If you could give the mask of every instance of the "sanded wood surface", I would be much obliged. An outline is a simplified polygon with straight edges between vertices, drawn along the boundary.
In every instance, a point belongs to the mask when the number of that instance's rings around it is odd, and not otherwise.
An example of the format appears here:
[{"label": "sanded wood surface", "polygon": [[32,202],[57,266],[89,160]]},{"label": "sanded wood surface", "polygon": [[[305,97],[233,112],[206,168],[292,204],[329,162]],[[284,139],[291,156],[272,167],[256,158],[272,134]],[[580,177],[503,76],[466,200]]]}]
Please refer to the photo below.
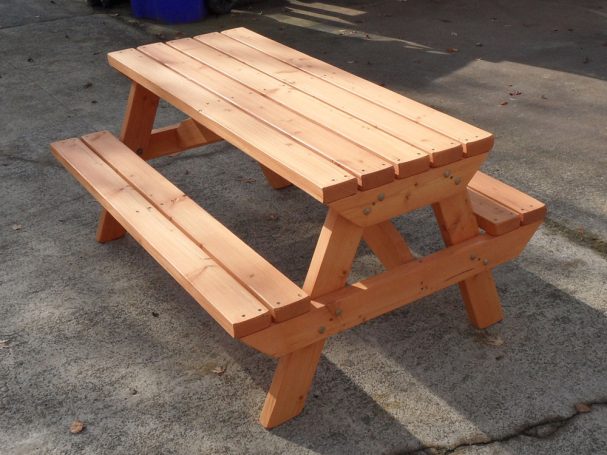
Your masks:
[{"label": "sanded wood surface", "polygon": [[415,259],[403,237],[391,221],[386,221],[364,228],[363,239],[388,271],[389,270]]},{"label": "sanded wood surface", "polygon": [[494,235],[501,235],[519,227],[521,223],[518,214],[484,195],[468,188],[468,197],[470,201],[472,209],[476,217],[478,225],[489,234]]},{"label": "sanded wood surface", "polygon": [[494,144],[493,135],[474,126],[417,102],[343,70],[262,36],[245,28],[236,28],[222,33],[253,48],[257,49],[309,74],[313,75],[389,109],[425,126],[442,133],[458,141],[463,144],[466,156],[470,156],[488,152]]},{"label": "sanded wood surface", "polygon": [[[221,50],[246,64],[266,73],[295,88],[317,98],[350,115],[366,122],[430,154],[433,165],[439,166],[461,159],[463,152],[463,147],[459,142],[391,111],[356,94],[347,91],[285,63],[264,52],[259,51],[243,42],[233,39],[230,43],[222,46]],[[232,37],[233,30],[228,30],[222,34]],[[204,35],[195,38],[202,41],[209,35]],[[212,45],[219,47],[215,40]]]},{"label": "sanded wood surface", "polygon": [[484,173],[478,171],[469,182],[469,188],[491,199],[504,206],[513,212],[517,213],[523,225],[532,223],[543,220],[546,214],[546,208],[544,204],[519,190]]},{"label": "sanded wood surface", "polygon": [[191,119],[187,119],[177,124],[159,128],[152,130],[150,139],[144,159],[150,159],[166,155],[178,153],[188,149],[217,142],[223,140],[219,136]]},{"label": "sanded wood surface", "polygon": [[153,206],[142,194],[119,175],[104,161],[81,141],[76,138],[51,144],[54,155],[104,207],[186,290],[228,333],[235,337],[241,337],[252,333],[269,325],[271,321],[270,312],[238,282],[200,248],[195,242],[182,232],[164,215]]},{"label": "sanded wood surface", "polygon": [[309,148],[328,160],[334,163],[356,176],[361,189],[373,188],[394,180],[394,171],[389,163],[350,141],[271,100],[261,94],[226,76],[220,72],[189,56],[162,43],[140,46],[138,50],[166,66],[187,79],[195,82],[249,115],[274,127],[294,140]]},{"label": "sanded wood surface", "polygon": [[356,177],[262,121],[250,115],[194,82],[189,80],[134,48],[107,54],[110,64],[124,74],[160,96],[197,121],[251,156],[265,166],[281,175],[291,182],[322,202],[334,201],[355,193],[357,189]]},{"label": "sanded wood surface", "polygon": [[[459,282],[459,286],[470,321],[476,328],[485,328],[503,319],[503,312],[495,284],[490,271],[487,270]],[[461,191],[448,198],[432,204],[443,238],[447,246],[456,245],[479,235],[479,229],[468,195],[468,191]],[[489,260],[487,265],[492,264]],[[481,257],[477,256],[477,260]]]},{"label": "sanded wood surface", "polygon": [[83,136],[84,143],[102,158],[118,174],[137,190],[158,210],[168,218],[212,258],[233,276],[269,309],[275,321],[282,321],[306,312],[309,308],[309,299],[305,292],[286,277],[167,179],[133,153],[128,153],[124,145],[108,132],[100,132]]},{"label": "sanded wood surface", "polygon": [[405,177],[425,171],[429,166],[430,161],[428,154],[395,137],[388,134],[318,99],[240,61],[233,57],[220,51],[222,49],[226,50],[225,44],[233,44],[233,40],[223,34],[211,33],[194,39],[190,38],[167,42],[167,44],[203,62],[252,89],[356,143],[393,164],[397,177]]}]

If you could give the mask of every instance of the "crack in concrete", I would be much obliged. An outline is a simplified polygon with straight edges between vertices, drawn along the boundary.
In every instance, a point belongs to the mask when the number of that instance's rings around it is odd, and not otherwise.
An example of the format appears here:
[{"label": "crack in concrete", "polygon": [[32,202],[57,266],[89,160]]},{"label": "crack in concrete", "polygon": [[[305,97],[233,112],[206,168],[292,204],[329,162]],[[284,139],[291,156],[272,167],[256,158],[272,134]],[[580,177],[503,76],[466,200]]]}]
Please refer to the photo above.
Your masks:
[{"label": "crack in concrete", "polygon": [[[468,447],[480,447],[502,442],[506,442],[520,437],[525,436],[537,439],[545,439],[555,434],[577,417],[582,414],[587,414],[590,412],[583,412],[576,410],[572,415],[563,417],[549,417],[533,424],[527,425],[503,436],[482,441],[474,441],[462,443],[451,447],[428,445],[412,451],[398,452],[398,455],[447,455],[455,453],[457,450]],[[601,400],[585,402],[585,404],[591,408],[595,406],[607,406],[607,398]]]}]

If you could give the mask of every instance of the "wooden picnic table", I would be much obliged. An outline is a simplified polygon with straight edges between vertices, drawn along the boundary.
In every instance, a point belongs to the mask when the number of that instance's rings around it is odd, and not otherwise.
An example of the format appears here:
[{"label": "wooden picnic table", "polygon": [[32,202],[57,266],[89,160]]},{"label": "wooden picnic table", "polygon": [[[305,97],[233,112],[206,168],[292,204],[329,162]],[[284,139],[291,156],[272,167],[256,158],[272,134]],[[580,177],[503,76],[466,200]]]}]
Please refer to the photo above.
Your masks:
[{"label": "wooden picnic table", "polygon": [[[478,170],[494,144],[492,134],[248,30],[239,28],[109,53],[109,64],[133,81],[120,139],[104,131],[51,144],[55,155],[104,207],[96,238],[103,243],[130,233],[232,337],[280,360],[260,418],[264,427],[276,426],[301,413],[326,338],[454,284],[459,284],[469,318],[475,327],[486,328],[504,317],[490,269],[517,256],[546,216],[544,204]],[[329,208],[303,287],[299,287],[149,165],[146,160],[218,141],[226,140],[256,160],[273,188],[295,185]],[[426,257],[415,257],[390,219],[430,204],[434,210],[446,247]],[[355,284],[346,284],[360,240],[365,241],[387,270]],[[159,99],[167,101],[188,116],[182,123],[153,130]]]}]

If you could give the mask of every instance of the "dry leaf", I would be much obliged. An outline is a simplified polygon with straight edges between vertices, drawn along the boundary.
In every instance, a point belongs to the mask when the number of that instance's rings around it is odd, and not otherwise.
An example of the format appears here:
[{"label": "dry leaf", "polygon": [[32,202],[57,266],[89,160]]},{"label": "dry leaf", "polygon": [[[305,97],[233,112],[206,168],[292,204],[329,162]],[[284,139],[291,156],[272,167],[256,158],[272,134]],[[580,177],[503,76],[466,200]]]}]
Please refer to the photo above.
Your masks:
[{"label": "dry leaf", "polygon": [[225,373],[226,369],[226,368],[222,366],[218,366],[214,368],[213,368],[212,372],[220,376]]},{"label": "dry leaf", "polygon": [[12,227],[13,230],[20,230],[22,229],[22,225],[18,224],[13,224]]},{"label": "dry leaf", "polygon": [[81,433],[85,428],[86,426],[84,422],[77,420],[76,420],[71,423],[70,428],[70,433],[75,434]]},{"label": "dry leaf", "polygon": [[504,106],[508,104],[508,102],[506,101],[504,101],[499,104],[502,106]]},{"label": "dry leaf", "polygon": [[590,410],[592,410],[590,406],[584,403],[579,403],[575,405],[575,408],[578,413],[587,413],[592,411]]},{"label": "dry leaf", "polygon": [[0,340],[0,349],[8,348],[9,346],[9,341],[8,339],[6,340]]},{"label": "dry leaf", "polygon": [[491,346],[501,346],[504,344],[504,340],[498,335],[492,335],[485,333],[480,333],[478,334],[479,340],[484,344]]}]

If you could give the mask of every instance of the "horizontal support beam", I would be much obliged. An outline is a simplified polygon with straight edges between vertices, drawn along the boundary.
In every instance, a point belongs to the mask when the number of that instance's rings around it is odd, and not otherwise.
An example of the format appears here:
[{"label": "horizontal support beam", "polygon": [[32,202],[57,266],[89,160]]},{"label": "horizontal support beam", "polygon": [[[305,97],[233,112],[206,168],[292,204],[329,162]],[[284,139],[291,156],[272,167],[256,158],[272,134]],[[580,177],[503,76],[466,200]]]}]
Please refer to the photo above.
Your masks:
[{"label": "horizontal support beam", "polygon": [[482,234],[462,243],[447,248],[428,256],[402,265],[378,275],[312,301],[313,308],[306,314],[271,326],[241,339],[246,344],[270,356],[280,357],[348,329],[452,285],[479,274],[518,256],[541,223],[537,222],[520,228],[498,237]]},{"label": "horizontal support beam", "polygon": [[466,158],[439,168],[433,168],[423,173],[395,181],[377,188],[370,190],[359,192],[354,195],[328,205],[347,219],[360,226],[370,226],[433,203],[451,196],[458,190],[465,190],[467,185],[487,157],[487,153],[472,157]]},{"label": "horizontal support beam", "polygon": [[193,148],[217,142],[223,140],[222,138],[207,128],[191,119],[187,119],[180,123],[161,128],[155,129],[152,132],[148,149],[144,150],[143,157],[146,160],[177,153]]}]

